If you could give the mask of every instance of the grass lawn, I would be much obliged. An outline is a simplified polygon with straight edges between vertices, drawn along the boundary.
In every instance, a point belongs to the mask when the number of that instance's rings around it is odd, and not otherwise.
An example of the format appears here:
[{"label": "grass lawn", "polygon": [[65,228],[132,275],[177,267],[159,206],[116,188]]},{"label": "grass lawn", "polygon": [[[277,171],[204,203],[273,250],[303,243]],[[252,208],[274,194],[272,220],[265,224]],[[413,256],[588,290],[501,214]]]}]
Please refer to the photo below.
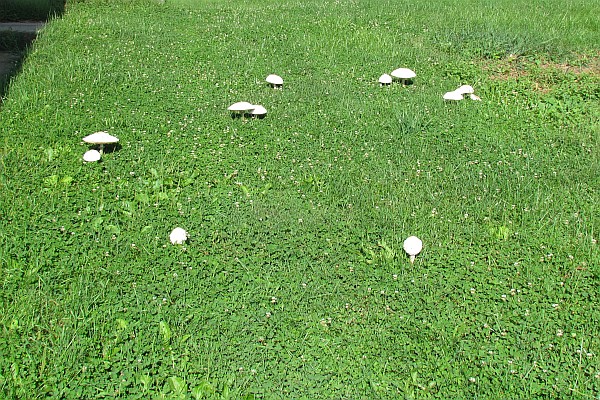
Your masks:
[{"label": "grass lawn", "polygon": [[[69,2],[62,17],[46,25],[0,103],[0,398],[254,399],[547,398],[597,399],[600,394],[600,45],[599,0],[529,2],[525,0],[411,2],[338,0],[132,1],[81,0]],[[100,163],[84,163],[84,136],[103,129],[121,140],[106,148]],[[232,118],[226,107],[239,100],[264,105],[269,112],[265,119]],[[377,78],[401,66],[418,73],[412,84],[380,87]],[[445,102],[441,95],[467,83],[482,101]],[[405,237],[418,235],[425,246],[412,265],[401,247]],[[182,245],[172,245],[168,237],[175,226],[185,228],[190,238]],[[274,73],[285,79],[283,90],[271,89],[263,79]]]}]

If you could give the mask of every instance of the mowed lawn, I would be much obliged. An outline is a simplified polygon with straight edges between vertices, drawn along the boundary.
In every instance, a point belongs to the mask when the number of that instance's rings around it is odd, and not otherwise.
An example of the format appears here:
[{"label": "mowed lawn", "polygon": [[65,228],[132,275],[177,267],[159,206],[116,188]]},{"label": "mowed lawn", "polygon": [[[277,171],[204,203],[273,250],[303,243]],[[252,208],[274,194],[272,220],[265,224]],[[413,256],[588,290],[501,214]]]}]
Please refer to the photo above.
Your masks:
[{"label": "mowed lawn", "polygon": [[[600,60],[599,1],[424,1],[305,1],[69,0],[64,14],[44,27],[0,103],[0,398],[345,399],[454,398],[525,399],[569,398],[596,399],[600,394]],[[82,154],[93,147],[81,139],[100,130],[119,138],[119,144],[105,147],[101,162],[85,163]],[[238,100],[265,106],[266,118],[233,117],[227,108]],[[418,75],[408,84],[378,85],[379,76],[401,67],[411,68]],[[482,100],[443,101],[442,94],[468,84]],[[423,249],[412,265],[403,249],[404,239],[413,235],[423,240]],[[168,235],[178,226],[190,235],[182,245],[172,245]],[[270,73],[284,77],[283,89],[273,89],[264,80]]]}]

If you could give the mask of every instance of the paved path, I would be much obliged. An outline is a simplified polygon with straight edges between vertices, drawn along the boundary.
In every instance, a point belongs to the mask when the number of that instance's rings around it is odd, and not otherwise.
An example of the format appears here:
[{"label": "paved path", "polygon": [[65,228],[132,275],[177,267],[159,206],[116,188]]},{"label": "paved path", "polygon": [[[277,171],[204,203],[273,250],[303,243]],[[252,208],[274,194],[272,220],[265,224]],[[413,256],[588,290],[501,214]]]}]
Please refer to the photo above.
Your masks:
[{"label": "paved path", "polygon": [[44,26],[44,22],[0,22],[0,31],[9,31],[29,33],[36,33]]}]

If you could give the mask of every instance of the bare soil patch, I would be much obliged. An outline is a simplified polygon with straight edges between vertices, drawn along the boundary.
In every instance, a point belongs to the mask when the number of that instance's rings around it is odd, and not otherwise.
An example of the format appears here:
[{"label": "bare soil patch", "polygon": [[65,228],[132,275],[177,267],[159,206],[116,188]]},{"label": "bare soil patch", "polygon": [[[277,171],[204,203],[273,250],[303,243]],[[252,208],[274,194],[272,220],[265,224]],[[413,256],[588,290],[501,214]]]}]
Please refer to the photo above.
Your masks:
[{"label": "bare soil patch", "polygon": [[546,60],[534,61],[513,56],[508,57],[487,65],[482,68],[487,72],[490,80],[515,80],[526,79],[532,83],[534,90],[543,93],[549,93],[552,89],[552,83],[557,75],[563,75],[572,74],[578,77],[589,76],[600,77],[600,54],[594,55],[584,55],[574,58],[575,61],[559,63]]},{"label": "bare soil patch", "polygon": [[512,79],[526,76],[530,76],[533,70],[545,72],[554,72],[571,73],[577,75],[589,75],[600,76],[600,54],[590,56],[579,56],[574,62],[566,63],[559,63],[543,60],[540,62],[536,62],[519,58],[515,56],[510,56],[483,68],[490,72],[490,79],[495,80]]}]

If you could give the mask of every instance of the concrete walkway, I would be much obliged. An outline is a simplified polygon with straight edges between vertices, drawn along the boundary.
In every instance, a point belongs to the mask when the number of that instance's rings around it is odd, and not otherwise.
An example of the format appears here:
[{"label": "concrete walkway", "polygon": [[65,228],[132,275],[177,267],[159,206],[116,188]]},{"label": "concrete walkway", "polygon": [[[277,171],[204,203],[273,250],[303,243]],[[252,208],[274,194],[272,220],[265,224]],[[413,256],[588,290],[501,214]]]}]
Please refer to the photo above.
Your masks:
[{"label": "concrete walkway", "polygon": [[36,33],[43,27],[45,22],[0,22],[0,31],[8,31],[28,33]]}]

